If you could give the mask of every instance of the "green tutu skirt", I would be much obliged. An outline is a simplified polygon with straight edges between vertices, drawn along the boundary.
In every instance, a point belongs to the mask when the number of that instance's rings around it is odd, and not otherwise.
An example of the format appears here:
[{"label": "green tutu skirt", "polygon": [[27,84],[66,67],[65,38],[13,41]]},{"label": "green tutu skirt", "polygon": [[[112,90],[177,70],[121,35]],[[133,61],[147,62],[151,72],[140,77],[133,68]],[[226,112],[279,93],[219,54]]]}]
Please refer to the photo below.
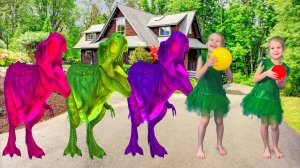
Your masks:
[{"label": "green tutu skirt", "polygon": [[201,93],[201,91],[196,88],[187,96],[186,104],[187,106],[187,110],[190,112],[195,112],[200,116],[206,116],[210,117],[214,116],[216,118],[222,118],[226,116],[229,110],[229,100],[225,94],[225,92],[220,94],[215,94]]},{"label": "green tutu skirt", "polygon": [[241,104],[241,105],[243,108],[243,114],[247,116],[252,115],[254,115],[261,119],[261,122],[270,125],[277,125],[281,124],[282,120],[282,116],[283,112],[281,105],[280,99],[278,100],[270,100],[256,97],[255,94],[251,94],[251,93],[244,98]]}]

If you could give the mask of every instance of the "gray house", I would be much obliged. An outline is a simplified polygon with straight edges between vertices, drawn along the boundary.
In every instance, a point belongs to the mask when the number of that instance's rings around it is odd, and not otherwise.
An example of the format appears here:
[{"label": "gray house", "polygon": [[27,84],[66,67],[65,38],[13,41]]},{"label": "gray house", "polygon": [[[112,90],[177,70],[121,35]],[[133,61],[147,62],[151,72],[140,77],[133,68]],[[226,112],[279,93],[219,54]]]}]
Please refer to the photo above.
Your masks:
[{"label": "gray house", "polygon": [[111,33],[118,32],[124,35],[128,43],[129,52],[123,56],[124,63],[128,63],[128,55],[137,47],[143,47],[148,51],[150,46],[154,45],[159,46],[160,42],[164,41],[170,36],[173,31],[181,31],[189,38],[190,51],[185,56],[185,63],[187,71],[194,71],[196,68],[196,55],[201,52],[202,49],[206,49],[202,37],[197,18],[194,11],[180,13],[168,15],[162,15],[158,16],[121,4],[117,4],[114,9],[108,20],[105,24],[93,25],[87,30],[83,32],[83,36],[73,48],[81,49],[81,61],[88,64],[97,62],[96,52],[99,44],[107,39]]}]

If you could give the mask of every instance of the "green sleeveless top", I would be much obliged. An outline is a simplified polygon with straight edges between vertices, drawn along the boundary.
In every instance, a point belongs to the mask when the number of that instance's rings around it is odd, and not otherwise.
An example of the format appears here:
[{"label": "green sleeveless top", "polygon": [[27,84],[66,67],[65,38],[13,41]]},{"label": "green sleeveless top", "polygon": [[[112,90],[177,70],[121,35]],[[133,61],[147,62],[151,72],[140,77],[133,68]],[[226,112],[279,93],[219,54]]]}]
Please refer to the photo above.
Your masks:
[{"label": "green sleeveless top", "polygon": [[[198,91],[202,94],[208,95],[219,94],[225,94],[225,90],[223,89],[222,72],[223,71],[219,71],[215,70],[212,66],[210,67],[209,67],[206,73],[202,76],[197,85],[202,86],[198,88]],[[204,66],[207,60],[207,55],[203,54],[202,54],[198,56],[198,58],[201,57]]]},{"label": "green sleeveless top", "polygon": [[[209,67],[207,71],[201,78],[196,85],[193,90],[187,97],[186,101],[187,109],[190,112],[195,112],[199,115],[204,116],[210,116],[214,115],[214,117],[219,118],[225,117],[229,110],[229,100],[223,87],[222,75],[222,71],[218,71],[213,68],[214,67]],[[202,54],[198,56],[200,56],[204,65],[206,63],[207,55]]]},{"label": "green sleeveless top", "polygon": [[[252,92],[257,98],[263,99],[271,101],[280,101],[280,94],[279,89],[276,83],[273,79],[269,77],[265,77],[265,78],[256,84],[253,89]],[[275,65],[270,59],[262,59],[257,63],[262,63],[263,68],[263,72],[267,71]],[[281,64],[285,67],[287,73],[287,77],[290,73],[290,69],[285,63]]]}]

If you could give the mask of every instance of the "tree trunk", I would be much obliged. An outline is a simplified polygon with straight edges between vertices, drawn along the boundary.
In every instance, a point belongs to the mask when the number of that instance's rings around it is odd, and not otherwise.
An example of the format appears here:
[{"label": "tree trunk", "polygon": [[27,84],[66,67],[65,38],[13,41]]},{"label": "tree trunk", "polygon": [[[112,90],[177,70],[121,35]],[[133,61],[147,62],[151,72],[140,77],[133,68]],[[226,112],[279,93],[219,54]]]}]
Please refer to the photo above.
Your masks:
[{"label": "tree trunk", "polygon": [[246,76],[249,76],[248,69],[248,64],[247,66],[248,61],[247,56],[248,55],[244,56],[244,62],[245,72]]},{"label": "tree trunk", "polygon": [[253,57],[253,52],[252,54],[253,50],[251,45],[250,47],[250,59],[251,69],[251,73],[253,73],[253,71],[254,67],[253,69],[254,65],[253,67],[254,62]]}]

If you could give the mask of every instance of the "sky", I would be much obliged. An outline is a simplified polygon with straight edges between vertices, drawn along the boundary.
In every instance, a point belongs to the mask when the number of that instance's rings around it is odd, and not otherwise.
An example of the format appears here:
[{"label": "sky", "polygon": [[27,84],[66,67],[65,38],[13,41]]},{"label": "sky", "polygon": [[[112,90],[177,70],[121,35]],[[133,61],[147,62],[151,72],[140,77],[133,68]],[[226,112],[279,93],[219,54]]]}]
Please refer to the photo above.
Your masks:
[{"label": "sky", "polygon": [[[100,9],[99,10],[103,13],[107,13],[108,11],[108,9],[106,5],[105,1],[102,0],[101,2]],[[76,0],[76,2],[74,2],[78,5],[76,6],[83,7],[85,6],[83,5],[82,0]],[[122,0],[118,0],[115,2],[124,2]],[[97,0],[90,0],[93,2],[97,2]]]}]

